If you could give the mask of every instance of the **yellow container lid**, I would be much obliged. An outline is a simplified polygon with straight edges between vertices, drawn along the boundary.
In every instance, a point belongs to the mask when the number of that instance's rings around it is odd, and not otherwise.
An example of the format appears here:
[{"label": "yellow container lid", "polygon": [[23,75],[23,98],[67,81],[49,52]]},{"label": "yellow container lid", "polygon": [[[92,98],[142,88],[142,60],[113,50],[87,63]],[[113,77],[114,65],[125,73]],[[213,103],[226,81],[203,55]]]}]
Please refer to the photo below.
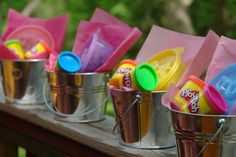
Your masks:
[{"label": "yellow container lid", "polygon": [[168,86],[172,83],[176,83],[178,81],[185,69],[185,66],[182,60],[181,55],[184,50],[184,48],[182,47],[176,47],[178,48],[168,49],[164,50],[158,53],[148,60],[146,62],[154,66],[158,74],[159,78],[159,82],[157,87],[156,90],[167,90]]}]

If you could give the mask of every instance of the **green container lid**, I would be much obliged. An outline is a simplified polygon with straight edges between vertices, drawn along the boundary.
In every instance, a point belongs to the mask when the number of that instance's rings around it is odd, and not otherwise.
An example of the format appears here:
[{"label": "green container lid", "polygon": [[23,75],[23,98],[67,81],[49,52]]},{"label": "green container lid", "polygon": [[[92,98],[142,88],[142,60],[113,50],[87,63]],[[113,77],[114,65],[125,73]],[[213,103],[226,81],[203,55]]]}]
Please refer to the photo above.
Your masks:
[{"label": "green container lid", "polygon": [[149,64],[145,63],[141,63],[135,68],[134,73],[134,78],[136,83],[139,88],[145,91],[149,91],[153,90],[157,87],[158,81],[159,80],[158,77],[157,73],[154,67]]},{"label": "green container lid", "polygon": [[22,44],[19,40],[13,39],[12,40],[8,40],[4,43],[5,45],[16,44],[22,45]]}]

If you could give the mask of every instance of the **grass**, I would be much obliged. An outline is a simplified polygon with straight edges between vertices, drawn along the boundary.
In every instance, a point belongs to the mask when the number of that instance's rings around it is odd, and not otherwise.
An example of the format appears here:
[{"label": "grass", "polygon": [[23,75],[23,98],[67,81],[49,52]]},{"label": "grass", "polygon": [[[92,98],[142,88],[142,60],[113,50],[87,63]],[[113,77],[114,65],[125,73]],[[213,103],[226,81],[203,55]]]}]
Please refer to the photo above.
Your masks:
[{"label": "grass", "polygon": [[26,157],[26,153],[25,149],[24,149],[20,147],[18,149],[18,157]]},{"label": "grass", "polygon": [[110,116],[114,117],[114,112],[112,103],[111,99],[109,99],[106,107],[106,111],[105,114]]}]

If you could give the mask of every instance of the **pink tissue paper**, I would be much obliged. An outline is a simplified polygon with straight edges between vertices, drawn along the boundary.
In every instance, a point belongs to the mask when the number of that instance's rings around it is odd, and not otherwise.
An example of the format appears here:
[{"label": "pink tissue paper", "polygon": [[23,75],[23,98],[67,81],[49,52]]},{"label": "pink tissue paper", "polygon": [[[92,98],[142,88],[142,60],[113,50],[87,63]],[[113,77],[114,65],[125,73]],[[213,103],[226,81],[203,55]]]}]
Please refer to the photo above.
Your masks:
[{"label": "pink tissue paper", "polygon": [[236,62],[236,40],[231,39],[223,36],[222,35],[217,46],[215,52],[208,69],[206,76],[205,81],[208,82],[219,72],[224,69],[228,65]]},{"label": "pink tissue paper", "polygon": [[[53,51],[59,52],[61,49],[63,44],[66,28],[67,20],[67,16],[61,16],[49,19],[43,19],[30,17],[24,16],[12,9],[11,8],[8,12],[7,25],[5,30],[2,35],[1,40],[1,42],[5,42],[9,37],[10,36],[18,30],[21,29],[26,32],[28,30],[23,28],[32,27],[30,28],[35,29],[38,31],[42,31],[44,36],[47,36],[52,38]],[[3,53],[4,53],[1,49],[0,54],[0,58],[4,57]],[[35,34],[31,34],[32,39],[34,35]],[[29,40],[29,43],[31,39],[26,39],[24,40]]]},{"label": "pink tissue paper", "polygon": [[199,77],[207,70],[208,66],[209,65],[216,48],[219,38],[214,32],[210,31],[209,31],[201,47],[198,52],[193,58],[191,62],[187,67],[185,71],[176,85],[173,85],[169,88],[168,89],[166,93],[162,98],[162,103],[167,106],[169,106],[170,102],[173,97],[177,92],[183,85],[187,80],[190,75],[194,75],[198,77]]},{"label": "pink tissue paper", "polygon": [[81,57],[83,52],[83,48],[85,47],[86,43],[91,36],[99,29],[100,29],[100,35],[102,39],[103,40],[110,44],[113,49],[110,53],[105,62],[99,67],[94,71],[99,72],[104,72],[111,71],[114,69],[115,65],[119,58],[123,55],[132,47],[142,34],[140,30],[136,27],[132,28],[126,24],[117,19],[108,13],[98,8],[97,7],[92,17],[89,22],[85,21],[81,21],[78,27],[77,32],[76,38],[74,42],[74,46],[72,51],[77,54]]},{"label": "pink tissue paper", "polygon": [[153,26],[145,42],[137,56],[136,61],[140,63],[145,61],[150,58],[157,53],[163,50],[178,47],[184,47],[184,51],[182,54],[182,58],[184,63],[187,67],[185,71],[176,85],[172,84],[168,89],[166,93],[162,98],[163,105],[169,106],[169,102],[176,93],[182,86],[190,75],[194,75],[200,77],[207,68],[215,51],[219,38],[213,31],[209,31],[206,37],[202,37],[189,35],[177,32],[172,31],[158,26]]}]

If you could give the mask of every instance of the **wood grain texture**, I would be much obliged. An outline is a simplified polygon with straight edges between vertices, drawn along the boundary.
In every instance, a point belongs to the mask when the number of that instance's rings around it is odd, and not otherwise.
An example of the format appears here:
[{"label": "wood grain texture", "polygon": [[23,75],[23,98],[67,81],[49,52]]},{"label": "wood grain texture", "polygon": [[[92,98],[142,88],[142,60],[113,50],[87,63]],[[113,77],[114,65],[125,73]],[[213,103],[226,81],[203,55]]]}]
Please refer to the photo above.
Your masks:
[{"label": "wood grain texture", "polygon": [[[19,146],[25,148],[27,151],[27,157],[66,157],[70,157],[63,152],[57,151],[52,147],[48,146],[48,145],[35,140],[27,136],[21,134],[17,132],[16,131],[6,127],[0,126],[0,139],[2,139],[8,143],[14,144],[15,146],[15,149],[17,150],[17,148],[16,146]],[[16,156],[18,155],[14,156],[9,156],[12,157],[18,157]],[[2,156],[0,157],[4,157],[6,156]],[[12,149],[11,152],[13,153]],[[17,153],[17,152],[16,150],[16,155]],[[35,152],[33,153],[30,152]]]},{"label": "wood grain texture", "polygon": [[54,119],[54,115],[47,110],[44,106],[40,106],[30,107],[20,106],[16,107],[11,105],[2,104],[0,107],[0,111],[16,117],[23,120],[38,126],[51,132],[51,133],[58,134],[66,138],[89,147],[93,149],[108,155],[110,156],[123,157],[132,157],[136,156],[143,157],[166,157],[164,156],[172,157],[176,156],[176,147],[168,149],[152,150],[144,150],[136,149],[125,147],[120,145],[118,141],[118,137],[112,133],[112,129],[115,123],[113,118],[108,117],[103,121],[94,123],[84,124],[73,123],[69,123],[58,121]]},{"label": "wood grain texture", "polygon": [[[0,140],[0,157],[17,157],[18,155],[17,147],[15,145],[11,144],[6,141]],[[2,133],[1,130],[0,133]]]}]

